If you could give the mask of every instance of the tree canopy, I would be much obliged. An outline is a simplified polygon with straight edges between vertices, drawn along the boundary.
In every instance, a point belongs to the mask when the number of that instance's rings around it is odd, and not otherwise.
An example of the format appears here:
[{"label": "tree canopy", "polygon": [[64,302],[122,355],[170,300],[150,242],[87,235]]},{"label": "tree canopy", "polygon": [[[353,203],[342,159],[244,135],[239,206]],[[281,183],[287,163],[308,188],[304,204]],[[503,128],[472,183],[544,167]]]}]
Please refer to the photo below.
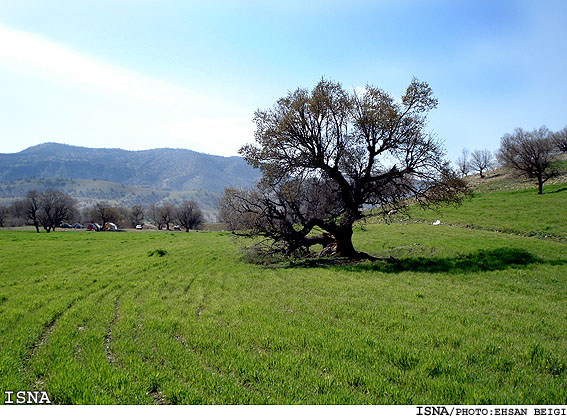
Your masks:
[{"label": "tree canopy", "polygon": [[558,151],[563,153],[567,153],[567,126],[564,127],[564,128],[556,132],[551,133],[551,139],[555,146]]},{"label": "tree canopy", "polygon": [[[278,100],[272,108],[255,112],[255,143],[246,145],[239,150],[247,162],[262,171],[263,177],[254,190],[227,190],[221,202],[221,213],[237,227],[246,230],[249,235],[261,235],[271,240],[270,249],[290,254],[305,251],[314,243],[327,244],[333,254],[352,258],[362,256],[354,248],[352,242],[353,224],[365,216],[364,208],[374,207],[382,214],[405,208],[408,204],[430,205],[461,201],[466,188],[445,159],[441,142],[427,130],[427,114],[438,105],[428,84],[413,79],[399,101],[377,87],[369,85],[362,91],[348,92],[338,83],[323,79],[310,91],[301,88]],[[311,234],[315,227],[325,232],[317,237]]]},{"label": "tree canopy", "polygon": [[521,175],[536,179],[538,184],[538,194],[543,194],[543,184],[551,178],[556,177],[558,173],[553,166],[556,151],[550,131],[544,125],[538,129],[530,131],[526,131],[521,128],[516,128],[512,134],[505,134],[501,139],[501,144],[497,156],[500,162],[506,167]]},{"label": "tree canopy", "polygon": [[198,206],[195,201],[186,201],[175,208],[175,218],[179,223],[180,227],[184,228],[188,232],[192,229],[197,229],[203,224],[204,218],[202,212]]},{"label": "tree canopy", "polygon": [[[71,219],[75,211],[75,201],[70,197],[59,191],[52,190],[48,190],[39,195],[39,210],[37,210],[37,220],[33,222],[39,222],[47,233],[57,228],[64,221]],[[28,194],[28,199],[31,204],[31,194]]]},{"label": "tree canopy", "polygon": [[494,159],[492,153],[488,149],[480,150],[475,150],[471,154],[469,162],[469,166],[473,171],[478,171],[481,178],[484,178],[484,172],[492,168],[494,164]]}]

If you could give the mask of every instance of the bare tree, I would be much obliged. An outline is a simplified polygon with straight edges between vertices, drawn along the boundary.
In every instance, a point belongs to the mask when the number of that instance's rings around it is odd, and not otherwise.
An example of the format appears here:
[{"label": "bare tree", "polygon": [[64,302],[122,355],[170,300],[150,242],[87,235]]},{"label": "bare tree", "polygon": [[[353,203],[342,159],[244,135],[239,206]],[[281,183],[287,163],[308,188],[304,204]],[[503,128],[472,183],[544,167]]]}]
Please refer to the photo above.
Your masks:
[{"label": "bare tree", "polygon": [[[314,178],[301,181],[295,178],[273,184],[262,180],[253,190],[226,189],[224,194],[219,204],[220,217],[230,230],[237,231],[237,235],[253,237],[260,236],[266,239],[256,244],[256,249],[265,254],[282,253],[287,256],[304,256],[310,251],[310,247],[316,244],[320,244],[324,247],[330,246],[336,242],[327,232],[318,235],[311,233],[317,219],[333,218],[339,216],[343,209],[339,201],[335,200],[332,182]],[[335,245],[332,250],[337,250]]]},{"label": "bare tree", "polygon": [[4,224],[8,217],[10,213],[10,212],[6,206],[0,205],[0,227],[4,227]]},{"label": "bare tree", "polygon": [[530,131],[526,131],[521,128],[516,128],[513,134],[506,134],[502,137],[500,147],[497,155],[500,162],[505,166],[511,169],[521,175],[536,179],[538,184],[538,194],[542,194],[543,190],[543,184],[549,179],[558,175],[558,172],[553,168],[554,156],[554,145],[548,129],[543,125],[541,128]]},{"label": "bare tree", "polygon": [[78,215],[79,221],[82,224],[93,222],[94,222],[93,214],[91,208],[84,208],[80,210]]},{"label": "bare tree", "polygon": [[35,227],[37,233],[40,233],[39,228],[40,224],[38,218],[40,206],[40,194],[34,190],[27,193],[26,198],[24,201],[24,211],[27,222]]},{"label": "bare tree", "polygon": [[555,132],[551,133],[551,138],[556,148],[559,152],[567,153],[567,126],[565,126],[562,130]]},{"label": "bare tree", "polygon": [[27,224],[27,217],[26,210],[25,199],[17,200],[12,203],[8,208],[10,215],[11,220],[10,223],[11,226],[22,226]]},{"label": "bare tree", "polygon": [[115,206],[116,209],[118,213],[118,216],[115,222],[121,224],[130,222],[129,221],[130,213],[130,209],[124,206]]},{"label": "bare tree", "polygon": [[143,206],[139,205],[135,205],[130,208],[129,215],[129,220],[134,227],[139,224],[143,224],[144,218],[144,210]]},{"label": "bare tree", "polygon": [[[354,222],[364,217],[363,206],[374,206],[384,213],[396,208],[405,208],[411,201],[425,206],[460,201],[466,189],[464,182],[457,177],[443,158],[443,151],[439,142],[426,131],[427,113],[438,104],[427,84],[413,79],[399,103],[379,88],[367,85],[363,93],[347,93],[340,84],[322,79],[312,91],[299,89],[278,100],[272,109],[256,111],[254,120],[256,124],[255,143],[244,146],[240,151],[247,162],[262,170],[263,177],[257,188],[248,192],[229,191],[223,200],[226,207],[235,209],[241,221],[264,222],[274,231],[288,229],[290,233],[266,237],[284,242],[281,251],[289,251],[296,247],[309,247],[310,232],[317,226],[332,239],[333,254],[351,258],[365,256],[354,249],[352,238]],[[300,230],[298,234],[291,232],[290,225]],[[260,228],[249,232],[262,235]],[[316,202],[316,197],[322,198],[324,202]]]},{"label": "bare tree", "polygon": [[203,222],[204,218],[202,212],[196,203],[192,201],[186,201],[176,208],[176,213],[175,218],[179,223],[181,227],[185,228],[187,233],[190,229],[198,229]]},{"label": "bare tree", "polygon": [[64,221],[69,221],[75,212],[75,203],[73,199],[59,191],[50,190],[41,194],[39,198],[39,209],[37,219],[46,232],[54,231]]},{"label": "bare tree", "polygon": [[91,211],[91,217],[95,222],[99,223],[103,226],[107,223],[111,222],[114,223],[118,223],[121,216],[120,212],[117,208],[112,206],[106,202],[97,202],[95,206]]},{"label": "bare tree", "polygon": [[488,170],[493,167],[494,162],[494,158],[491,152],[487,149],[481,150],[475,150],[471,154],[470,160],[469,164],[471,169],[479,172],[481,178],[484,178],[484,172]]},{"label": "bare tree", "polygon": [[168,204],[158,208],[158,216],[162,225],[165,225],[167,230],[170,230],[170,224],[174,222],[176,212],[174,206]]},{"label": "bare tree", "polygon": [[460,156],[457,158],[456,163],[458,171],[459,174],[464,177],[467,176],[470,170],[469,155],[470,154],[468,150],[464,148],[463,148]]},{"label": "bare tree", "polygon": [[160,214],[159,207],[154,204],[153,204],[148,207],[148,211],[147,211],[149,219],[154,223],[156,227],[160,230],[162,229],[163,225]]}]

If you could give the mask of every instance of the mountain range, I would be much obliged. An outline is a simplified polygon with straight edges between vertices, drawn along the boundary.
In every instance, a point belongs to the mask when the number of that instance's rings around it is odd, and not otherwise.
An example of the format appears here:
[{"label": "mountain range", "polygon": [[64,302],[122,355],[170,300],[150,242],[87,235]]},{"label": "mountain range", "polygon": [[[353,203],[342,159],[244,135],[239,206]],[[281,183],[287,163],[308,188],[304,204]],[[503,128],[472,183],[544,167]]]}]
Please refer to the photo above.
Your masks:
[{"label": "mountain range", "polygon": [[142,204],[178,203],[187,199],[195,200],[210,217],[216,212],[216,205],[225,187],[250,187],[261,177],[259,171],[251,167],[240,157],[226,157],[204,154],[184,149],[161,148],[141,151],[130,151],[119,149],[78,147],[57,143],[44,143],[13,154],[0,154],[0,201],[5,203],[22,197],[30,190],[58,189],[70,195],[79,201],[80,206],[87,206],[101,200],[123,205]]}]

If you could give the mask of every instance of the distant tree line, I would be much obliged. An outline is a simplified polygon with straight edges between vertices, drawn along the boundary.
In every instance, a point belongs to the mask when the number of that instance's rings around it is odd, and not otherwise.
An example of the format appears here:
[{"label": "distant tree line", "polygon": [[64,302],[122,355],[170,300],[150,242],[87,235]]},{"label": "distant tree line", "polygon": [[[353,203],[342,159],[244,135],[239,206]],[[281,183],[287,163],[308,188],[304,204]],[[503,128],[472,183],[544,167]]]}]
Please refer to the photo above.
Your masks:
[{"label": "distant tree line", "polygon": [[31,191],[27,193],[26,198],[15,202],[10,207],[0,209],[5,215],[0,226],[5,226],[4,224],[8,217],[11,218],[11,226],[28,225],[33,225],[38,233],[42,227],[48,233],[59,227],[62,223],[74,218],[78,215],[76,207],[76,202],[69,196],[59,191],[53,190],[49,190],[44,192]]},{"label": "distant tree line", "polygon": [[148,217],[155,226],[160,230],[165,228],[170,231],[170,226],[176,224],[187,231],[200,228],[205,219],[202,212],[196,203],[192,201],[185,201],[178,206],[170,205],[156,206],[158,205],[150,205],[148,209]]},{"label": "distant tree line", "polygon": [[39,192],[34,190],[27,193],[25,198],[14,202],[9,206],[0,206],[0,227],[33,225],[38,233],[43,228],[47,233],[63,226],[84,226],[91,223],[96,223],[102,226],[108,223],[113,223],[126,228],[133,228],[139,225],[145,225],[147,219],[159,229],[165,228],[169,231],[171,226],[188,231],[192,229],[199,229],[204,221],[204,217],[201,210],[195,202],[191,201],[184,202],[177,206],[171,205],[156,206],[152,205],[147,208],[137,204],[130,207],[112,205],[107,202],[99,202],[88,208],[78,209],[76,201],[69,196],[59,191],[53,190]]},{"label": "distant tree line", "polygon": [[538,194],[543,194],[543,184],[550,179],[559,175],[556,165],[558,154],[567,153],[567,126],[556,132],[552,132],[547,127],[543,126],[538,129],[527,131],[521,128],[516,128],[513,133],[506,133],[501,139],[500,147],[494,155],[488,149],[469,151],[464,148],[455,162],[459,174],[464,177],[476,171],[482,179],[486,176],[486,171],[499,166],[519,176],[523,176],[535,180],[538,186]]}]

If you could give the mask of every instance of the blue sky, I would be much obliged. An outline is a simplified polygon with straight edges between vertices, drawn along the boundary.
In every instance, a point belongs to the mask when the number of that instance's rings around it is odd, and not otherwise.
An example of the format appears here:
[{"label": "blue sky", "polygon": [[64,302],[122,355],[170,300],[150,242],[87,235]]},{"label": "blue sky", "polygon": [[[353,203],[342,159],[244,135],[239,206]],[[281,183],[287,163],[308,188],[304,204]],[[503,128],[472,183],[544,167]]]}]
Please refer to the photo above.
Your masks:
[{"label": "blue sky", "polygon": [[0,0],[0,153],[16,152],[46,140],[90,147],[116,147],[133,150],[163,147],[187,148],[217,155],[236,155],[240,146],[253,140],[252,115],[257,108],[268,108],[280,97],[298,87],[312,87],[323,76],[342,83],[348,90],[372,83],[399,98],[413,76],[430,83],[440,105],[430,115],[430,127],[445,144],[449,157],[454,159],[463,147],[497,149],[501,135],[518,127],[532,129],[545,124],[554,131],[567,125],[567,0],[512,1],[491,0],[259,1],[218,1],[132,0],[64,1]]}]

